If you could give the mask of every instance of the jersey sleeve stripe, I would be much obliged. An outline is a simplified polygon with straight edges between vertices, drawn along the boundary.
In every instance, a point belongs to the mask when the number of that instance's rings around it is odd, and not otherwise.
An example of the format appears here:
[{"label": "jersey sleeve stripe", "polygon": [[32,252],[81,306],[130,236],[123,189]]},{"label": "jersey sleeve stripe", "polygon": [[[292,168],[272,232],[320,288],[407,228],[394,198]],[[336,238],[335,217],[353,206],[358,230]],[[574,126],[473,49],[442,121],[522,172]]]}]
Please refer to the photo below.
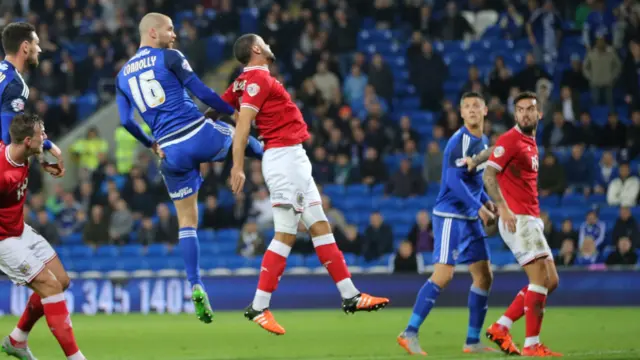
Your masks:
[{"label": "jersey sleeve stripe", "polygon": [[248,108],[252,109],[257,112],[259,112],[260,109],[257,107],[253,105],[246,103],[244,103],[239,106],[242,108]]},{"label": "jersey sleeve stripe", "polygon": [[489,160],[488,162],[487,160],[487,165],[492,167],[498,170],[498,171],[502,171],[504,169],[501,166],[494,162]]}]

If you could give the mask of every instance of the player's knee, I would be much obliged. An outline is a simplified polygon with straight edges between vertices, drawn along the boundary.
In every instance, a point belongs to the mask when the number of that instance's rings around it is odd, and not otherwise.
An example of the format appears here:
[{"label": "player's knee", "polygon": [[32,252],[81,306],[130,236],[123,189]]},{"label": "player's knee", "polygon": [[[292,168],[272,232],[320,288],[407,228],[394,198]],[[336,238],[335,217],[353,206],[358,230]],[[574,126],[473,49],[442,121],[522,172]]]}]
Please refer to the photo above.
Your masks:
[{"label": "player's knee", "polygon": [[430,280],[441,288],[446,288],[453,278],[454,272],[454,267],[450,265],[442,264],[434,264],[434,271],[431,277]]},{"label": "player's knee", "polygon": [[187,198],[175,201],[175,204],[178,222],[180,228],[190,227],[193,228],[197,228],[198,222],[197,194]]},{"label": "player's knee", "polygon": [[63,290],[67,290],[69,288],[70,284],[70,279],[67,273],[65,271],[65,273],[58,275],[57,278]]},{"label": "player's knee", "polygon": [[274,225],[274,229],[276,233],[280,233],[292,235],[295,237],[298,231],[298,224],[300,220],[301,215],[294,210],[292,206],[284,205],[279,206],[275,206],[272,208],[273,212]]},{"label": "player's knee", "polygon": [[491,288],[493,281],[493,273],[492,273],[489,268],[489,271],[483,272],[478,275],[480,276],[474,277],[474,285],[479,288],[484,290],[488,290]]},{"label": "player's knee", "polygon": [[311,236],[314,237],[325,235],[331,233],[331,227],[321,205],[317,204],[306,208],[302,214],[301,220],[305,226],[308,230]]},{"label": "player's knee", "polygon": [[34,278],[34,280],[30,283],[30,287],[43,298],[44,298],[62,293],[65,289],[60,281],[48,270],[44,270]]}]

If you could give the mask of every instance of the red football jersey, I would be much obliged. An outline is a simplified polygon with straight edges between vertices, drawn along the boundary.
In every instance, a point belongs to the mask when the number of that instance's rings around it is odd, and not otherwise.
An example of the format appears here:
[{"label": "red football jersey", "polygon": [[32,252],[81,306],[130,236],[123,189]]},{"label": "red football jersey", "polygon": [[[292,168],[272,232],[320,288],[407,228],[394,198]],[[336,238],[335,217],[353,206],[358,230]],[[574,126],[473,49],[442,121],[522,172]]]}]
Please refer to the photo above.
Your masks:
[{"label": "red football jersey", "polygon": [[244,70],[223,94],[222,98],[238,110],[243,106],[257,111],[255,124],[265,143],[265,149],[290,146],[300,144],[309,138],[307,126],[299,109],[293,101],[283,85],[270,75],[268,67],[264,66],[245,67]]},{"label": "red football jersey", "polygon": [[8,150],[9,148],[0,142],[0,241],[10,237],[17,237],[22,235],[24,228],[24,205],[27,193],[28,179],[29,170],[28,163],[22,164],[18,164],[10,158]]},{"label": "red football jersey", "polygon": [[539,165],[538,150],[535,139],[536,138],[523,134],[517,126],[499,136],[495,148],[488,161],[488,165],[493,167],[500,171],[497,178],[501,191],[509,207],[515,214],[539,217],[540,213],[538,197],[537,181]]}]

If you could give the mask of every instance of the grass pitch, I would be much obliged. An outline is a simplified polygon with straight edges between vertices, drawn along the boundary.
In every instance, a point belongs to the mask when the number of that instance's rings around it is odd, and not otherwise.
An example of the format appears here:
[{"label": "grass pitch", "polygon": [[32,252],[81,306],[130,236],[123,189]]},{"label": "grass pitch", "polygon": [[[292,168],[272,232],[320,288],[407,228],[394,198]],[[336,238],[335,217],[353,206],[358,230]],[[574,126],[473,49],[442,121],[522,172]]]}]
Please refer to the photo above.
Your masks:
[{"label": "grass pitch", "polygon": [[[404,329],[411,310],[389,308],[376,313],[362,313],[346,316],[340,310],[306,311],[280,311],[274,308],[274,314],[287,331],[286,335],[279,337],[269,334],[244,318],[241,312],[218,312],[212,324],[206,325],[199,322],[194,315],[123,315],[73,316],[73,324],[80,347],[89,360],[200,360],[241,359],[282,360],[302,359],[309,360],[347,359],[368,360],[395,360],[409,357],[396,343],[396,336]],[[574,359],[640,359],[640,308],[548,308],[541,337],[550,348]],[[463,308],[436,308],[421,329],[421,343],[431,359],[505,359],[501,353],[483,356],[461,354],[467,327],[467,310]],[[30,336],[30,347],[39,360],[64,359],[63,355],[42,318]],[[0,334],[9,333],[17,321],[16,317],[1,317],[0,322]],[[520,345],[524,339],[524,320],[514,326],[514,338]],[[485,326],[494,321],[500,314],[501,309],[490,309]],[[0,360],[4,360],[4,354],[0,354]]]}]

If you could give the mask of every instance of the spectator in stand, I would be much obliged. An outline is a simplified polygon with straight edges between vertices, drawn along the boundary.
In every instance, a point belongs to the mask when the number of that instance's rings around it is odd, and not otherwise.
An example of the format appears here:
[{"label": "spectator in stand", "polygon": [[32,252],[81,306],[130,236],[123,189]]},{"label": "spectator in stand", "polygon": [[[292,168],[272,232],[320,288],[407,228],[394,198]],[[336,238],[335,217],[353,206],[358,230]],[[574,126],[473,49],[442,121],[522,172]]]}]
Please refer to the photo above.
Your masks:
[{"label": "spectator in stand", "polygon": [[580,93],[584,91],[588,90],[589,86],[588,82],[584,75],[581,56],[577,54],[573,54],[571,57],[571,63],[570,68],[564,71],[562,75],[561,83],[560,83],[562,87],[568,87],[574,90],[575,93]]},{"label": "spectator in stand", "polygon": [[394,76],[388,64],[386,64],[382,56],[377,52],[373,57],[369,68],[368,77],[369,84],[372,85],[378,95],[384,99],[388,105],[392,104],[394,92]]},{"label": "spectator in stand", "polygon": [[590,236],[586,236],[581,243],[579,252],[577,258],[575,262],[576,265],[590,265],[598,263],[599,259],[599,255],[596,244],[595,240]]},{"label": "spectator in stand", "polygon": [[480,72],[477,66],[471,65],[468,70],[468,78],[465,84],[462,89],[461,94],[467,92],[474,91],[483,94],[487,94],[487,89],[483,82],[483,81],[480,77]]},{"label": "spectator in stand", "polygon": [[135,220],[139,220],[144,217],[150,217],[154,215],[157,204],[156,200],[152,193],[148,188],[147,183],[142,177],[133,179],[133,194],[129,198],[129,205]]},{"label": "spectator in stand", "polygon": [[591,116],[588,112],[583,112],[580,116],[580,127],[577,135],[578,139],[578,142],[581,142],[590,147],[592,146],[596,146],[600,144],[601,128],[598,126],[593,124]]},{"label": "spectator in stand", "polygon": [[427,211],[421,209],[416,216],[416,222],[410,231],[407,236],[407,240],[412,244],[414,249],[418,252],[429,252],[433,251],[434,243],[433,229],[430,217]]},{"label": "spectator in stand", "polygon": [[255,220],[259,227],[260,231],[273,228],[273,213],[271,207],[272,207],[267,189],[265,187],[261,187],[253,196],[253,201],[251,209],[250,214],[255,217]]},{"label": "spectator in stand", "polygon": [[142,245],[146,247],[154,243],[158,240],[157,233],[157,229],[153,222],[152,218],[144,217],[141,222],[137,232],[137,242]]},{"label": "spectator in stand", "polygon": [[629,53],[625,59],[622,77],[626,95],[624,101],[635,109],[637,109],[640,104],[640,42],[636,39],[629,42]]},{"label": "spectator in stand", "polygon": [[332,206],[332,202],[330,198],[323,194],[322,197],[322,206],[331,226],[335,229],[339,229],[344,231],[348,225],[346,221],[343,213],[338,209]]},{"label": "spectator in stand", "polygon": [[611,11],[607,8],[605,0],[595,0],[592,9],[583,25],[583,41],[588,50],[590,48],[596,43],[598,37],[603,38],[606,42],[611,43],[612,40],[613,26],[615,19]]},{"label": "spectator in stand", "polygon": [[350,74],[346,78],[343,85],[342,91],[346,102],[350,103],[355,100],[364,97],[364,91],[366,86],[368,82],[368,76],[362,73],[362,71],[360,67],[356,65],[353,65]]},{"label": "spectator in stand", "polygon": [[362,252],[366,261],[371,261],[379,258],[385,254],[393,253],[393,232],[391,226],[385,223],[382,215],[378,212],[371,213],[369,226],[365,230],[362,247]]},{"label": "spectator in stand", "polygon": [[542,134],[542,143],[547,148],[561,147],[573,144],[575,140],[576,129],[569,123],[565,121],[562,112],[558,111],[553,113],[553,123],[549,126],[545,127]]},{"label": "spectator in stand", "polygon": [[57,227],[50,221],[49,214],[45,210],[41,210],[37,212],[37,217],[32,225],[34,230],[41,234],[52,245],[60,245],[60,234]]},{"label": "spectator in stand", "polygon": [[625,146],[626,142],[626,126],[620,122],[617,113],[612,112],[608,116],[608,120],[606,125],[602,129],[601,136],[600,145],[605,148],[620,148]]},{"label": "spectator in stand", "polygon": [[630,239],[635,248],[640,246],[640,230],[637,223],[636,219],[632,216],[631,209],[626,206],[620,206],[619,216],[616,221],[611,234],[614,245],[622,238],[626,238]]},{"label": "spectator in stand", "polygon": [[613,88],[622,69],[622,65],[618,56],[614,49],[608,46],[604,37],[598,37],[594,48],[590,50],[585,59],[583,68],[585,77],[589,82],[590,87],[594,104],[599,105],[606,104],[612,112],[614,108]]},{"label": "spectator in stand", "polygon": [[251,258],[264,253],[266,246],[263,236],[259,233],[257,224],[253,221],[248,221],[243,227],[239,237],[236,249],[236,253],[246,258]]},{"label": "spectator in stand", "polygon": [[494,66],[489,74],[488,81],[488,89],[491,94],[498,97],[501,102],[506,102],[508,97],[512,79],[512,74],[511,70],[507,68],[502,56],[497,56],[494,62]]},{"label": "spectator in stand", "polygon": [[424,193],[425,187],[423,180],[417,171],[411,167],[411,162],[406,158],[401,160],[399,169],[391,178],[386,187],[386,194],[404,198],[421,195]]},{"label": "spectator in stand", "polygon": [[578,244],[581,249],[586,239],[590,238],[594,243],[597,248],[601,247],[604,243],[605,238],[606,234],[606,224],[598,218],[598,211],[595,207],[590,211],[588,213],[585,222],[582,223],[580,227],[579,234]]},{"label": "spectator in stand", "polygon": [[439,111],[443,97],[443,85],[449,75],[448,68],[440,54],[434,52],[432,44],[428,41],[424,41],[422,45],[422,55],[409,62],[409,70],[410,80],[416,88],[421,98],[421,107],[426,110],[435,111]]},{"label": "spectator in stand", "polygon": [[540,217],[543,222],[543,233],[546,239],[551,239],[556,236],[557,230],[556,230],[552,220],[551,219],[549,213],[546,211],[542,211],[540,215]]},{"label": "spectator in stand", "polygon": [[552,152],[548,152],[544,156],[542,163],[539,170],[539,177],[538,181],[539,193],[541,197],[546,197],[552,195],[560,195],[564,193],[567,188],[564,169],[561,164],[559,164],[556,157]]},{"label": "spectator in stand", "polygon": [[554,109],[556,111],[561,111],[565,120],[566,121],[574,125],[577,125],[579,121],[580,111],[579,106],[580,108],[579,98],[573,92],[571,88],[567,86],[562,86],[560,93],[560,100],[555,104]]},{"label": "spectator in stand", "polygon": [[550,247],[553,249],[559,249],[562,243],[566,240],[570,240],[574,242],[574,248],[578,241],[579,236],[578,232],[574,230],[573,226],[573,222],[569,219],[565,219],[562,223],[560,230],[555,232],[553,237],[548,238]]},{"label": "spectator in stand", "polygon": [[546,61],[546,56],[550,60],[555,60],[558,55],[558,49],[562,35],[562,21],[551,0],[545,0],[543,6],[535,10],[530,16],[526,26],[526,30],[530,43],[533,47],[535,56],[538,63],[542,63]]},{"label": "spectator in stand", "polygon": [[631,125],[627,128],[626,135],[626,147],[632,149],[636,149],[640,148],[640,110],[634,110],[631,114]]},{"label": "spectator in stand", "polygon": [[506,12],[501,13],[497,23],[502,31],[502,35],[504,38],[514,40],[520,38],[523,32],[523,27],[525,20],[523,16],[519,13],[515,5],[509,2],[506,7]]},{"label": "spectator in stand", "polygon": [[555,265],[564,267],[571,266],[575,264],[576,258],[575,242],[570,239],[567,239],[562,242],[562,245],[558,254],[555,258]]},{"label": "spectator in stand", "polygon": [[326,62],[320,61],[317,66],[317,70],[313,78],[313,82],[325,101],[328,102],[332,99],[334,93],[340,89],[340,82],[336,74],[330,71]]},{"label": "spectator in stand", "polygon": [[526,55],[526,65],[524,69],[519,72],[513,77],[513,81],[512,85],[516,86],[520,89],[534,90],[539,80],[544,78],[547,79],[551,79],[551,76],[537,63],[535,57],[531,52]]},{"label": "spectator in stand", "polygon": [[395,144],[395,148],[399,151],[403,150],[405,145],[408,141],[419,142],[420,138],[419,134],[412,128],[411,123],[411,119],[405,115],[400,118],[399,124],[399,128],[396,134]]},{"label": "spectator in stand", "polygon": [[106,154],[109,149],[107,141],[99,137],[97,128],[93,127],[87,131],[86,138],[77,140],[71,147],[71,153],[78,157],[80,166],[92,171],[96,170],[99,164],[98,159],[100,154]]},{"label": "spectator in stand", "polygon": [[572,146],[571,151],[571,155],[565,165],[568,185],[567,192],[576,192],[581,193],[587,196],[591,194],[592,188],[596,182],[597,178],[597,169],[593,158],[590,153],[585,153],[585,148],[584,144],[577,144]]},{"label": "spectator in stand", "polygon": [[235,224],[232,217],[228,210],[219,206],[217,197],[213,195],[209,195],[206,199],[205,204],[205,208],[202,217],[202,228],[206,229],[210,229],[217,230],[230,227],[230,224]]},{"label": "spectator in stand", "polygon": [[371,147],[366,150],[365,155],[365,159],[361,162],[360,167],[360,174],[362,178],[362,183],[369,185],[379,184],[384,182],[387,180],[387,176],[386,167],[378,155],[378,151],[374,148]]},{"label": "spectator in stand", "polygon": [[632,244],[631,240],[627,237],[623,237],[618,240],[616,247],[616,251],[610,254],[607,258],[605,262],[608,265],[614,266],[615,265],[634,265],[638,263],[638,256]]},{"label": "spectator in stand", "polygon": [[443,152],[440,149],[440,145],[435,141],[431,141],[427,146],[427,151],[424,157],[423,171],[422,176],[425,183],[439,183],[441,179],[442,173]]},{"label": "spectator in stand", "polygon": [[344,152],[340,152],[336,157],[336,161],[333,168],[334,180],[336,184],[345,185],[355,184],[360,182],[360,178],[359,169],[356,165],[351,162],[348,155]]},{"label": "spectator in stand", "polygon": [[611,206],[635,206],[637,203],[637,199],[640,192],[640,179],[636,176],[631,174],[629,164],[624,163],[619,165],[618,171],[619,176],[611,181],[607,189],[607,203]]},{"label": "spectator in stand", "polygon": [[392,273],[422,273],[424,269],[424,263],[422,255],[416,252],[411,242],[405,240],[400,244],[396,253],[391,256],[389,261]]},{"label": "spectator in stand", "polygon": [[114,210],[111,214],[109,225],[109,236],[112,244],[121,245],[127,244],[129,241],[129,234],[132,232],[134,224],[133,215],[129,209],[127,203],[120,198],[116,203]]},{"label": "spectator in stand", "polygon": [[448,1],[446,7],[446,12],[443,18],[438,23],[438,27],[440,31],[439,36],[440,39],[446,41],[459,40],[463,40],[466,35],[473,35],[474,31],[468,21],[459,12],[455,1]]},{"label": "spectator in stand", "polygon": [[344,236],[336,237],[336,241],[340,250],[344,252],[344,253],[361,254],[361,251],[363,240],[362,236],[358,232],[358,228],[352,225],[347,225],[343,232]]},{"label": "spectator in stand", "polygon": [[74,200],[73,194],[69,193],[65,193],[63,197],[63,201],[62,206],[58,212],[56,218],[58,229],[60,236],[65,237],[70,235],[80,230],[83,224],[78,224],[77,219],[77,214],[81,209],[80,205]]},{"label": "spectator in stand", "polygon": [[108,244],[110,239],[109,236],[109,219],[105,216],[104,207],[100,205],[94,205],[91,209],[91,215],[89,220],[86,224],[83,231],[83,239],[86,244],[94,247]]},{"label": "spectator in stand", "polygon": [[603,153],[599,163],[599,172],[597,175],[597,177],[595,189],[595,193],[600,194],[605,194],[610,183],[615,177],[614,176],[617,172],[617,165],[612,153],[608,151],[603,152]]}]

